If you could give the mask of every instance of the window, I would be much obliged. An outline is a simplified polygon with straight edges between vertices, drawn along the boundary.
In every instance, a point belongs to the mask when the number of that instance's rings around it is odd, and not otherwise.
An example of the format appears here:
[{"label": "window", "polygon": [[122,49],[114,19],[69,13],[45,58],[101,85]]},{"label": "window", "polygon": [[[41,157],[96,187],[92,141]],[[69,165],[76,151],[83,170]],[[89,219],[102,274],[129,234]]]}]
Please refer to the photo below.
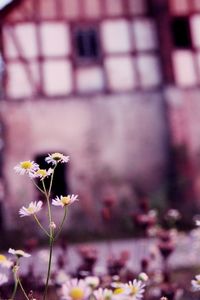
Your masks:
[{"label": "window", "polygon": [[80,27],[75,29],[74,36],[75,56],[76,61],[81,63],[94,62],[98,61],[100,57],[100,46],[98,32],[96,27],[94,26],[88,26],[84,27]]},{"label": "window", "polygon": [[[58,165],[55,170],[53,183],[52,186],[52,197],[69,194],[68,193],[69,191],[68,186],[65,179],[66,178],[67,168],[68,166],[65,164],[58,164]],[[39,163],[40,168],[47,169],[51,167],[51,165],[47,164],[45,161],[45,157],[47,157],[47,154],[42,154],[44,155],[40,155],[36,156],[35,161],[38,165]],[[48,187],[50,183],[50,179],[49,178],[45,178],[47,179],[44,179],[45,185]],[[40,188],[42,188],[42,184],[41,184],[40,180],[38,180],[38,184]],[[39,193],[38,196],[41,200],[41,193]]]},{"label": "window", "polygon": [[183,49],[191,48],[192,46],[191,34],[190,29],[189,18],[187,17],[173,17],[172,20],[171,24],[171,28],[172,34],[173,44],[175,48],[185,48]]}]

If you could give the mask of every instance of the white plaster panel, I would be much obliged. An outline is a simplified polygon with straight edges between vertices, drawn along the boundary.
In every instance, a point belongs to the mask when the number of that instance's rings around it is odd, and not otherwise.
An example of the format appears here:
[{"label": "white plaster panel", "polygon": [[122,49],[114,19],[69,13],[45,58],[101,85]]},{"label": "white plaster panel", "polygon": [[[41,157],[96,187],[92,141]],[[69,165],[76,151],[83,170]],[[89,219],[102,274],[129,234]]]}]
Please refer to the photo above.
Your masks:
[{"label": "white plaster panel", "polygon": [[190,18],[191,32],[193,44],[195,47],[200,48],[200,36],[199,32],[200,26],[200,14],[196,15],[195,15]]},{"label": "white plaster panel", "polygon": [[175,50],[172,56],[173,64],[175,79],[176,83],[179,85],[187,87],[195,85],[197,82],[197,76],[194,63],[194,57],[192,51],[184,50],[177,50],[176,52]]},{"label": "white plaster panel", "polygon": [[177,14],[180,15],[184,15],[188,13],[189,11],[189,2],[191,2],[191,0],[170,0],[169,3],[171,13],[177,15]]},{"label": "white plaster panel", "polygon": [[77,69],[76,73],[77,87],[78,91],[83,92],[88,92],[99,91],[103,90],[104,86],[104,81],[102,68],[98,67],[90,67],[86,68],[81,68]]},{"label": "white plaster panel", "polygon": [[193,0],[193,3],[194,9],[200,11],[200,1],[198,0]]},{"label": "white plaster panel", "polygon": [[69,28],[65,23],[61,22],[43,22],[41,26],[41,32],[42,48],[42,52],[44,56],[64,56],[69,54],[70,52],[70,37]]},{"label": "white plaster panel", "polygon": [[113,21],[104,21],[101,28],[102,38],[104,48],[107,53],[122,53],[127,52],[131,50],[131,38],[129,32],[129,23],[125,20],[115,20]]},{"label": "white plaster panel", "polygon": [[71,66],[70,62],[66,60],[62,60],[56,61],[47,60],[44,64],[43,66],[44,78],[44,88],[45,92],[49,95],[62,95],[70,93],[72,89],[72,80],[71,76],[72,76]]},{"label": "white plaster panel", "polygon": [[136,78],[134,66],[132,57],[128,56],[119,56],[117,57],[111,57],[106,59],[105,64],[108,80],[108,84],[110,88],[111,89],[115,91],[122,91],[129,90],[135,87],[136,85]]},{"label": "white plaster panel", "polygon": [[156,86],[160,84],[162,80],[162,76],[160,66],[160,62],[157,56],[150,54],[142,54],[137,57],[137,61],[138,71],[140,78],[140,85],[145,88],[146,87],[147,88]]},{"label": "white plaster panel", "polygon": [[62,3],[62,9],[61,14],[66,17],[70,19],[74,19],[78,18],[80,12],[79,10],[80,6],[79,4],[79,0],[63,0]]},{"label": "white plaster panel", "polygon": [[105,7],[107,15],[122,15],[123,11],[123,7],[122,0],[105,0]]},{"label": "white plaster panel", "polygon": [[155,22],[152,20],[145,18],[141,18],[143,19],[137,19],[134,21],[133,22],[133,37],[135,40],[135,48],[138,50],[153,50],[158,48],[157,32],[156,29]]},{"label": "white plaster panel", "polygon": [[12,98],[19,98],[28,97],[32,95],[32,89],[27,77],[23,64],[19,63],[11,63],[7,64],[7,73],[8,77],[7,92],[8,96]]},{"label": "white plaster panel", "polygon": [[101,0],[84,0],[85,13],[87,17],[93,18],[97,18],[101,16],[101,8],[100,1],[103,1]]},{"label": "white plaster panel", "polygon": [[29,59],[30,58],[35,58],[38,54],[38,49],[36,35],[36,25],[32,23],[23,23],[15,26],[15,31],[18,42],[21,49],[21,52],[22,56]]},{"label": "white plaster panel", "polygon": [[5,57],[10,59],[12,58],[16,58],[18,57],[18,53],[15,45],[14,45],[12,37],[10,32],[11,30],[10,26],[4,26],[3,29],[3,39],[4,49],[4,53]]},{"label": "white plaster panel", "polygon": [[141,14],[141,15],[146,13],[146,0],[129,0],[129,10],[132,14],[136,15],[134,14],[138,15],[136,14]]}]

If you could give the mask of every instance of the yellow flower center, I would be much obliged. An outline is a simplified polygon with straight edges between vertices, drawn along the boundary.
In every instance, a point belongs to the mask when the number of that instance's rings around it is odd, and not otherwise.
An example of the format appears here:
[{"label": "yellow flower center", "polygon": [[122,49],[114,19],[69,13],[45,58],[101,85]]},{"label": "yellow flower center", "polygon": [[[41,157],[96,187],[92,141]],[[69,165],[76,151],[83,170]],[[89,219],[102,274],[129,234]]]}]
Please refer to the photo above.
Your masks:
[{"label": "yellow flower center", "polygon": [[42,175],[40,176],[44,177],[48,174],[47,173],[45,169],[40,169],[35,173],[38,175]]},{"label": "yellow flower center", "polygon": [[32,165],[33,166],[32,162],[28,161],[25,161],[20,163],[21,168],[25,169],[28,170],[26,169],[31,169]]},{"label": "yellow flower center", "polygon": [[32,207],[28,207],[27,210],[29,213],[33,213],[34,212],[34,208]]},{"label": "yellow flower center", "polygon": [[59,153],[53,153],[52,156],[53,159],[57,161],[58,161],[63,158],[63,154]]},{"label": "yellow flower center", "polygon": [[200,285],[200,279],[195,282],[199,285]]},{"label": "yellow flower center", "polygon": [[3,262],[7,261],[7,259],[4,255],[0,255],[0,263]]},{"label": "yellow flower center", "polygon": [[61,201],[64,205],[68,205],[70,202],[70,197],[68,196],[64,197],[61,197]]},{"label": "yellow flower center", "polygon": [[132,286],[131,289],[131,295],[135,295],[138,291],[138,288],[134,286]]},{"label": "yellow flower center", "polygon": [[114,291],[115,296],[116,295],[120,294],[124,292],[124,289],[122,288],[116,288]]},{"label": "yellow flower center", "polygon": [[81,288],[75,287],[73,288],[72,288],[69,294],[73,300],[79,300],[84,298],[84,292]]}]

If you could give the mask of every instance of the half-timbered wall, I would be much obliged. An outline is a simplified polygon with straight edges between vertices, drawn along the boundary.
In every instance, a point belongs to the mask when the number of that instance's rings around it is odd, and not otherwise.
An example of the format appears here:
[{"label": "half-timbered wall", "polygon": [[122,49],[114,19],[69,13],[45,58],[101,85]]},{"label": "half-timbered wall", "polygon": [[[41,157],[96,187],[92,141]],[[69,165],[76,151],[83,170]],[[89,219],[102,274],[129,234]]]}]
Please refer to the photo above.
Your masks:
[{"label": "half-timbered wall", "polygon": [[190,87],[199,86],[200,82],[200,39],[199,35],[200,21],[200,4],[199,0],[170,0],[169,2],[171,27],[172,41],[172,61],[174,73],[175,83],[177,86],[184,87]]},{"label": "half-timbered wall", "polygon": [[[8,187],[6,207],[7,211],[13,211],[13,216],[6,219],[9,225],[16,216],[15,210],[27,199],[34,200],[35,193],[24,177],[17,177],[13,172],[13,166],[19,161],[40,156],[55,150],[68,154],[72,157],[67,178],[70,190],[80,195],[81,201],[80,208],[95,216],[92,225],[96,226],[103,197],[111,191],[118,201],[125,199],[135,199],[135,188],[153,192],[165,178],[167,155],[167,130],[163,96],[161,91],[163,80],[160,62],[160,51],[156,23],[145,0],[24,0],[5,17],[3,24],[3,55],[6,68],[5,84],[5,96],[1,106],[1,112],[6,129],[6,156],[4,172]],[[91,222],[88,216],[87,221],[90,227]]]},{"label": "half-timbered wall", "polygon": [[[155,23],[149,13],[146,0],[100,0],[91,1],[85,0],[70,0],[66,1],[44,0],[38,1],[28,0],[22,2],[22,5],[7,18],[3,26],[4,54],[7,66],[7,81],[6,94],[9,99],[37,98],[41,93],[45,97],[65,96],[87,93],[113,93],[129,91],[140,89],[153,89],[159,87],[162,80],[158,50],[158,43]],[[85,58],[84,57],[77,59],[77,49],[75,29],[76,28],[94,29],[99,49],[99,57],[95,59]],[[89,42],[84,47],[95,47]]]}]

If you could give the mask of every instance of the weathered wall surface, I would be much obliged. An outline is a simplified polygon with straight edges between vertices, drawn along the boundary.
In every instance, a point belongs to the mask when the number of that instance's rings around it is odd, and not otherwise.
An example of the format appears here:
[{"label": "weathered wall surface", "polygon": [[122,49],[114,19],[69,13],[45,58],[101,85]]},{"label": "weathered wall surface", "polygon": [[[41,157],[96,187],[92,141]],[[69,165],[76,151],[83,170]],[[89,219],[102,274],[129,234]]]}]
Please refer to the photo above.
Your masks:
[{"label": "weathered wall surface", "polygon": [[5,102],[0,106],[7,137],[6,145],[4,171],[6,182],[9,189],[7,193],[6,211],[13,207],[12,211],[16,216],[16,210],[22,205],[34,199],[35,194],[32,186],[27,178],[14,174],[13,168],[20,160],[33,159],[36,155],[55,151],[59,151],[69,155],[71,159],[68,177],[70,188],[73,193],[79,193],[81,198],[80,204],[83,209],[94,213],[98,206],[98,200],[106,193],[113,193],[119,197],[126,196],[130,198],[134,195],[134,185],[143,186],[147,191],[155,189],[164,180],[167,157],[167,128],[161,93],[149,93],[122,94],[115,96],[99,96],[87,98],[48,101],[43,100],[27,102]]}]

